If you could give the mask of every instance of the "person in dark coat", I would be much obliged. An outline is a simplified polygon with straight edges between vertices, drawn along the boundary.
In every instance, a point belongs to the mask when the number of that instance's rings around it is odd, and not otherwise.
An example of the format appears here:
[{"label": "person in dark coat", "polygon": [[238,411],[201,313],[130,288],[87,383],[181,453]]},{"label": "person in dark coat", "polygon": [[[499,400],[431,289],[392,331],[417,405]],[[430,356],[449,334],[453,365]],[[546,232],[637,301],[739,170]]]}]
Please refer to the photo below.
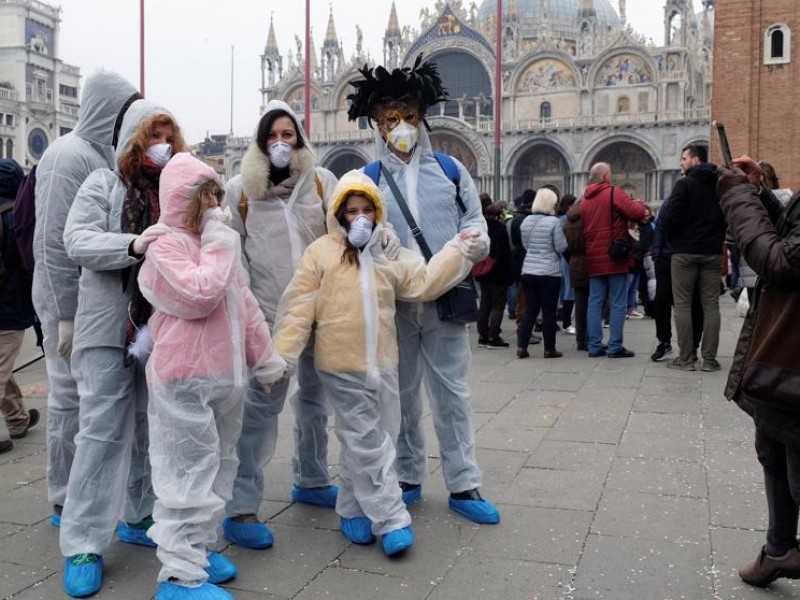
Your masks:
[{"label": "person in dark coat", "polygon": [[508,225],[512,257],[512,272],[515,280],[516,296],[515,321],[517,330],[521,326],[526,307],[526,301],[524,289],[521,282],[521,274],[526,252],[520,236],[520,228],[522,223],[531,213],[531,209],[535,196],[535,191],[527,188],[521,196],[521,202],[514,216]]},{"label": "person in dark coat", "polygon": [[575,298],[574,303],[576,339],[576,348],[581,351],[588,351],[587,324],[587,319],[589,292],[589,277],[586,262],[586,254],[580,205],[582,200],[579,200],[568,209],[563,227],[568,246],[569,260],[569,272]]},{"label": "person in dark coat", "polygon": [[795,194],[782,212],[780,203],[769,189],[757,187],[761,169],[754,160],[746,156],[734,160],[735,169],[721,169],[717,188],[721,207],[732,235],[746,261],[759,276],[754,301],[742,327],[724,394],[753,418],[755,425],[755,449],[764,472],[769,521],[765,544],[756,559],[739,570],[740,579],[751,585],[763,587],[780,577],[800,579],[800,552],[797,539],[800,504],[800,359],[796,350],[800,345],[800,329],[796,326],[800,318],[800,194]]},{"label": "person in dark coat", "polygon": [[509,238],[506,227],[502,220],[502,209],[499,204],[495,203],[487,206],[484,210],[484,216],[487,222],[490,245],[490,254],[493,264],[489,272],[476,278],[480,286],[480,302],[477,326],[479,336],[478,345],[489,348],[506,348],[510,345],[500,337],[502,319],[507,297],[507,288],[514,280],[511,249]]},{"label": "person in dark coat", "polygon": [[39,412],[35,409],[26,409],[21,391],[13,376],[13,369],[24,339],[26,329],[34,325],[35,319],[31,293],[32,273],[23,267],[14,233],[13,214],[14,199],[24,176],[21,167],[12,159],[0,160],[0,213],[2,217],[2,244],[0,248],[2,264],[0,268],[0,406],[4,419],[4,425],[0,425],[0,453],[9,451],[14,447],[11,440],[24,437],[29,429],[39,421]]}]

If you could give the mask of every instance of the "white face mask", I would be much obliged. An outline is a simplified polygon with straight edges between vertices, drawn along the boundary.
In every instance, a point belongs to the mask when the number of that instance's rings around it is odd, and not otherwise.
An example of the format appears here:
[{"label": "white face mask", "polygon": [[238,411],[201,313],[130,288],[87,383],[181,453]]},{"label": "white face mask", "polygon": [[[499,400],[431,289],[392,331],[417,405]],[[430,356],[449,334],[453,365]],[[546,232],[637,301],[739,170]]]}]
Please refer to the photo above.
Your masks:
[{"label": "white face mask", "polygon": [[280,169],[284,168],[290,164],[293,149],[288,143],[280,141],[273,144],[268,148],[268,152],[271,164]]},{"label": "white face mask", "polygon": [[351,244],[357,248],[362,248],[370,240],[373,229],[373,223],[371,219],[364,214],[358,216],[351,222],[348,234],[348,239]]},{"label": "white face mask", "polygon": [[159,143],[148,147],[146,153],[147,157],[155,164],[159,167],[164,167],[172,156],[172,146],[168,143]]},{"label": "white face mask", "polygon": [[417,127],[405,122],[401,122],[398,126],[387,133],[387,142],[395,149],[404,153],[408,153],[412,151],[417,144],[418,134]]}]

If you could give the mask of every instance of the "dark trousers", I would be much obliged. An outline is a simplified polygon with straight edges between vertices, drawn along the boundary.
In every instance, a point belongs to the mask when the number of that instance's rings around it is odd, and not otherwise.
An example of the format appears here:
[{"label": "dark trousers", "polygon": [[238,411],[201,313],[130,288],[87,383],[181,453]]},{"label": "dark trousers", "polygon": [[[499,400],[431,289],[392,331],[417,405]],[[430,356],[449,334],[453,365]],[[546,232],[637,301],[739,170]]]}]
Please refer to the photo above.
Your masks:
[{"label": "dark trousers", "polygon": [[503,315],[507,300],[507,286],[500,284],[496,284],[484,282],[479,282],[480,288],[480,302],[478,315],[477,328],[479,336],[490,339],[497,339],[500,334]]},{"label": "dark trousers", "polygon": [[[672,332],[671,326],[673,301],[672,286],[671,263],[670,257],[662,257],[654,260],[656,279],[656,293],[653,305],[653,310],[656,327],[656,336],[659,342],[671,344]],[[698,286],[695,290],[692,303],[691,314],[693,329],[694,349],[699,348],[703,327],[703,312],[700,297],[700,291]]]},{"label": "dark trousers", "polygon": [[756,429],[755,446],[758,458],[764,470],[765,484],[769,518],[767,534],[766,552],[773,556],[780,556],[797,546],[798,520],[800,513],[800,454],[800,448],[787,446],[760,430]]},{"label": "dark trousers", "polygon": [[525,313],[522,325],[518,331],[518,347],[527,349],[533,329],[536,317],[541,309],[542,312],[542,329],[544,341],[544,351],[555,351],[556,315],[561,282],[561,276],[540,276],[523,274],[522,281],[527,301]]},{"label": "dark trousers", "polygon": [[575,317],[576,339],[576,345],[581,348],[585,348],[588,342],[587,327],[588,304],[589,296],[589,287],[575,287]]}]

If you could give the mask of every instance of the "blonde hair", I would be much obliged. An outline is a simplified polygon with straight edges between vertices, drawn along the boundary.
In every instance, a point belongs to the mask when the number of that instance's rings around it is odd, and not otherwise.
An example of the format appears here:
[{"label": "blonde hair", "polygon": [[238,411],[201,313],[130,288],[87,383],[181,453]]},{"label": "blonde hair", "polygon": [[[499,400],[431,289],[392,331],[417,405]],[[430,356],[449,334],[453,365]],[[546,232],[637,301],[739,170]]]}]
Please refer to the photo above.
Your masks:
[{"label": "blonde hair", "polygon": [[558,201],[557,195],[551,190],[547,188],[542,188],[537,191],[531,208],[531,212],[537,212],[552,215],[556,215],[556,208]]},{"label": "blonde hair", "polygon": [[199,183],[195,188],[192,194],[184,219],[184,225],[190,230],[197,234],[200,234],[200,225],[202,220],[202,216],[206,208],[203,201],[209,196],[219,196],[221,189],[217,181],[213,179],[209,179]]}]

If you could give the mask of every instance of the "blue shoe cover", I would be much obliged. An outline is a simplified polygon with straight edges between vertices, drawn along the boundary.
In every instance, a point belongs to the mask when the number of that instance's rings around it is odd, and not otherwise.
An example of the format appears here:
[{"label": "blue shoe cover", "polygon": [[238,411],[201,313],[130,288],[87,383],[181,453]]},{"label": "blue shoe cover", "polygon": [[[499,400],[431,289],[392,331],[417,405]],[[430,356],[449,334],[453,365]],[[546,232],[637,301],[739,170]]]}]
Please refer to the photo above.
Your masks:
[{"label": "blue shoe cover", "polygon": [[155,548],[157,545],[147,534],[147,528],[136,528],[132,527],[125,522],[121,522],[117,528],[117,536],[120,541],[126,543]]},{"label": "blue shoe cover", "polygon": [[65,592],[70,596],[79,598],[93,595],[102,587],[103,563],[102,556],[95,554],[79,554],[65,558],[65,566],[63,579]]},{"label": "blue shoe cover", "polygon": [[372,544],[376,539],[371,530],[371,521],[365,517],[348,518],[340,517],[340,527],[343,534],[350,541],[357,544]]},{"label": "blue shoe cover", "polygon": [[223,531],[226,539],[233,544],[252,549],[264,549],[272,547],[274,542],[273,534],[267,525],[262,523],[240,522],[232,518],[226,518],[223,522]]},{"label": "blue shoe cover", "polygon": [[413,532],[409,526],[391,531],[383,535],[382,540],[382,545],[384,552],[387,556],[392,556],[404,551],[412,546],[414,539]]},{"label": "blue shoe cover", "polygon": [[50,524],[55,528],[60,529],[61,521],[61,515],[59,515],[54,513],[50,517]]},{"label": "blue shoe cover", "polygon": [[487,500],[459,500],[451,497],[449,500],[449,506],[451,510],[464,517],[476,523],[485,524],[498,524],[500,521],[500,514],[494,505]]},{"label": "blue shoe cover", "polygon": [[209,583],[205,583],[199,586],[192,587],[181,585],[171,582],[161,582],[156,593],[155,600],[234,600],[233,596],[223,589]]},{"label": "blue shoe cover", "polygon": [[218,584],[226,582],[236,577],[238,573],[237,567],[227,558],[214,550],[207,555],[207,559],[209,563],[205,570],[209,577],[208,582],[212,584]]},{"label": "blue shoe cover", "polygon": [[327,508],[335,508],[338,494],[338,488],[335,484],[325,487],[321,487],[311,488],[294,485],[292,491],[292,499],[297,502],[304,503]]},{"label": "blue shoe cover", "polygon": [[403,490],[402,495],[403,501],[406,507],[410,507],[421,499],[421,485],[404,491]]}]

